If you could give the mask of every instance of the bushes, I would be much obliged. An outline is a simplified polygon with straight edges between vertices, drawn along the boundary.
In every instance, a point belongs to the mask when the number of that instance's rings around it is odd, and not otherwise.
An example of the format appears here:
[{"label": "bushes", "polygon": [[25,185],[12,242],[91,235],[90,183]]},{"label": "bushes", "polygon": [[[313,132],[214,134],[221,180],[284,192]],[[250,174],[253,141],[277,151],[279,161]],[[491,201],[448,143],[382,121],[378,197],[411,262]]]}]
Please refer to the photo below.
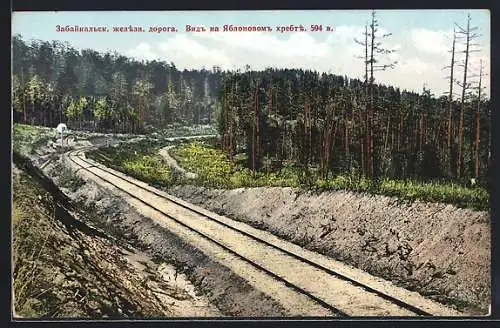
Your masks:
[{"label": "bushes", "polygon": [[326,180],[317,180],[315,185],[318,190],[348,190],[360,192],[366,192],[388,196],[392,196],[411,201],[419,200],[431,202],[437,202],[453,204],[459,207],[467,207],[479,210],[488,210],[489,206],[489,193],[484,188],[469,188],[461,186],[457,184],[444,182],[430,182],[424,183],[411,180],[397,180],[383,179],[377,184],[373,183],[369,180],[364,178],[359,178],[347,175],[339,175]]},{"label": "bushes", "polygon": [[197,174],[197,181],[205,185],[216,187],[226,187],[228,184],[228,178],[234,173],[236,169],[235,165],[228,161],[225,155],[220,151],[207,146],[201,142],[192,142],[192,143],[170,150],[171,155],[178,161],[179,165],[186,169],[187,171],[191,171]]},{"label": "bushes", "polygon": [[199,142],[174,148],[171,153],[178,161],[180,165],[195,172],[202,178],[198,182],[206,186],[231,188],[268,186],[269,187],[312,187],[319,191],[328,190],[345,190],[392,196],[411,201],[418,200],[453,204],[459,207],[467,207],[479,210],[489,210],[489,194],[487,190],[482,188],[469,188],[452,183],[440,182],[425,183],[409,180],[398,180],[382,179],[379,183],[375,183],[357,174],[341,174],[326,179],[316,178],[313,173],[309,179],[304,177],[300,168],[292,164],[285,165],[279,172],[266,173],[262,172],[254,172],[243,166],[244,160],[240,154],[232,164],[220,150],[214,149],[205,144]]},{"label": "bushes", "polygon": [[104,164],[143,181],[154,184],[164,186],[170,185],[172,181],[171,169],[164,163],[160,155],[156,154],[160,145],[156,142],[142,141],[132,144],[123,144],[116,148],[110,147],[103,147],[97,151],[89,152],[87,156]]},{"label": "bushes", "polygon": [[34,126],[17,123],[13,125],[12,140],[13,146],[13,150],[25,156],[31,153],[35,149],[39,146],[55,136],[54,130],[50,128],[44,127]]},{"label": "bushes", "polygon": [[[189,171],[196,173],[197,177],[189,182],[209,187],[224,188],[257,187],[292,187],[313,188],[318,191],[331,190],[345,190],[392,196],[411,201],[418,200],[453,204],[459,207],[467,207],[479,210],[489,210],[489,194],[486,189],[477,187],[471,188],[452,183],[442,182],[434,182],[426,183],[409,180],[393,180],[385,178],[375,183],[354,172],[347,174],[340,174],[325,179],[317,178],[313,172],[308,176],[303,174],[303,169],[292,163],[285,164],[278,172],[255,172],[245,167],[246,159],[244,154],[235,155],[234,163],[230,162],[222,151],[202,142],[192,142],[188,144],[180,145],[170,150],[170,154],[178,161],[179,165]],[[106,162],[139,179],[164,185],[176,183],[185,183],[187,180],[174,179],[170,170],[163,162],[161,157],[157,153],[160,145],[147,142],[131,145],[122,145],[118,149],[112,148],[103,149],[100,153],[108,158],[99,160]]]},{"label": "bushes", "polygon": [[164,185],[169,185],[171,182],[171,171],[163,162],[160,156],[143,155],[145,156],[139,156],[123,161],[122,165],[126,173],[130,175],[145,181],[150,182],[157,184]]},{"label": "bushes", "polygon": [[200,135],[217,135],[217,128],[212,125],[205,125],[185,126],[178,124],[172,124],[158,131],[159,134],[164,137],[180,137]]},{"label": "bushes", "polygon": [[399,181],[385,179],[382,182],[377,192],[378,193],[390,196],[394,196],[410,200],[414,200],[419,199],[424,201],[450,203],[460,207],[468,207],[480,210],[488,210],[489,206],[489,194],[487,190],[483,188],[469,188],[453,183],[441,183],[437,182],[425,183],[421,183],[409,180]]}]

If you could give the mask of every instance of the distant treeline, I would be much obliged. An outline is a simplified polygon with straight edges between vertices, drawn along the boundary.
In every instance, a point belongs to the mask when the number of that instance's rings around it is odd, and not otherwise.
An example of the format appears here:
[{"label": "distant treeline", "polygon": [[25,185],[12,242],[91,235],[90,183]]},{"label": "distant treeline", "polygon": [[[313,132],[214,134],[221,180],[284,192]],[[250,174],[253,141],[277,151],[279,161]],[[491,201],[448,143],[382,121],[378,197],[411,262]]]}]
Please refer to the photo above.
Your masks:
[{"label": "distant treeline", "polygon": [[59,122],[69,123],[73,128],[86,127],[101,130],[105,129],[120,132],[139,132],[145,123],[159,127],[170,123],[195,124],[210,123],[223,72],[219,69],[183,71],[178,70],[173,63],[155,61],[143,63],[115,53],[102,54],[90,49],[77,51],[67,43],[34,40],[28,43],[17,34],[13,39],[13,101],[14,119],[18,122],[53,126]]},{"label": "distant treeline", "polygon": [[[381,85],[373,84],[373,101],[367,91],[367,83],[356,79],[301,70],[267,70],[263,72],[245,72],[226,74],[221,87],[219,123],[220,134],[223,138],[223,148],[231,159],[233,155],[244,151],[247,155],[248,166],[256,170],[267,169],[273,165],[279,167],[289,162],[298,163],[307,175],[313,172],[325,178],[331,173],[344,173],[349,172],[377,180],[381,177],[433,180],[444,179],[470,182],[470,178],[475,177],[478,183],[485,180],[490,160],[490,101],[483,99],[479,102],[477,96],[470,94],[464,105],[462,164],[457,172],[459,113],[460,101],[451,101],[451,118],[449,114],[450,102],[446,96],[436,97],[426,90],[419,94]],[[476,136],[476,115],[479,111],[480,130]],[[480,140],[476,163],[474,151],[476,139]],[[448,144],[449,122],[451,139]],[[372,114],[368,109],[373,105]]]},{"label": "distant treeline", "polygon": [[[325,177],[332,172],[349,172],[374,178],[381,176],[408,178],[467,180],[473,176],[483,181],[487,174],[490,157],[490,101],[470,92],[464,104],[463,124],[458,124],[460,101],[432,95],[428,89],[420,94],[374,83],[369,93],[366,81],[300,69],[269,69],[257,72],[250,70],[231,72],[214,67],[210,70],[178,70],[173,63],[157,61],[140,62],[115,53],[102,54],[92,50],[77,51],[66,43],[34,40],[28,43],[18,35],[13,37],[13,108],[15,122],[53,126],[64,121],[72,128],[88,128],[121,132],[141,132],[148,124],[159,128],[171,123],[192,124],[209,123],[216,119],[222,139],[222,146],[231,160],[236,153],[245,152],[249,168],[260,170],[289,163],[299,164],[307,175],[313,171]],[[460,126],[462,126],[461,165],[457,165]],[[476,131],[477,121],[481,129]]]}]

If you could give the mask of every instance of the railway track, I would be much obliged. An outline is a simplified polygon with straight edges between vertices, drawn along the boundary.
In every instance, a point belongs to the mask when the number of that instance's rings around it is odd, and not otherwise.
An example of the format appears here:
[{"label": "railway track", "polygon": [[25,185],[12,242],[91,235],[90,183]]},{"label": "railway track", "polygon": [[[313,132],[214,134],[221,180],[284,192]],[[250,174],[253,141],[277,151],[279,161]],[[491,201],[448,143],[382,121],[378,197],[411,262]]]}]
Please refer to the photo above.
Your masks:
[{"label": "railway track", "polygon": [[160,224],[214,257],[224,265],[229,266],[236,273],[242,276],[258,289],[281,302],[294,314],[304,316],[394,316],[398,317],[419,316],[443,316],[448,317],[463,316],[464,314],[427,299],[417,293],[408,291],[381,280],[322,255],[307,250],[278,238],[269,233],[251,227],[243,223],[234,221],[178,199],[124,174],[106,167],[99,163],[85,158],[84,152],[93,148],[89,147],[73,151],[68,154],[68,159],[81,170],[85,171],[109,188],[115,189],[123,194],[128,202]]}]

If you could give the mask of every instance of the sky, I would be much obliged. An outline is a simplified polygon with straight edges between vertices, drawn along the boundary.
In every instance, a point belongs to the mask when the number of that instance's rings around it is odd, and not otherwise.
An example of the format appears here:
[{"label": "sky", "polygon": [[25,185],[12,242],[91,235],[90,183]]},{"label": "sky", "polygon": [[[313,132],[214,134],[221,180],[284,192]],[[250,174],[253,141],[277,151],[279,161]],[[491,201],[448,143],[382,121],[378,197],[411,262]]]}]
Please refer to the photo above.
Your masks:
[{"label": "sky", "polygon": [[[257,70],[269,67],[282,68],[301,68],[342,75],[352,78],[363,78],[364,70],[363,59],[359,58],[364,52],[364,47],[355,42],[354,38],[363,40],[364,27],[370,20],[371,12],[366,10],[283,10],[279,11],[150,11],[36,12],[13,12],[12,34],[20,34],[25,41],[33,39],[66,41],[78,49],[93,49],[101,52],[114,51],[139,60],[163,60],[174,63],[178,69],[211,69],[214,65],[226,69],[244,69],[245,65]],[[442,68],[450,64],[453,29],[457,25],[466,27],[468,13],[471,17],[471,26],[476,27],[480,37],[473,42],[479,44],[472,48],[480,51],[471,53],[469,70],[472,82],[477,79],[481,59],[487,76],[482,79],[489,95],[490,49],[490,12],[486,10],[381,10],[376,12],[379,23],[379,30],[376,35],[384,48],[394,50],[390,55],[379,56],[380,64],[398,61],[394,69],[374,73],[377,82],[421,93],[424,85],[438,97],[449,90],[447,78],[450,72]],[[271,26],[272,32],[224,32],[222,27],[226,24],[236,26]],[[107,27],[108,32],[58,32],[56,26]],[[140,26],[145,32],[113,32],[113,27],[123,27]],[[276,31],[276,26],[304,26],[307,31]],[[177,32],[149,32],[150,27],[175,27]],[[185,32],[186,25],[206,27],[206,32]],[[311,25],[322,25],[322,31],[311,31]],[[455,76],[462,77],[464,69],[457,67]],[[219,26],[220,32],[211,32],[209,26]],[[459,63],[466,56],[459,52],[456,57]],[[385,33],[393,33],[389,37],[381,38]],[[463,46],[459,43],[457,51],[464,50]]]}]

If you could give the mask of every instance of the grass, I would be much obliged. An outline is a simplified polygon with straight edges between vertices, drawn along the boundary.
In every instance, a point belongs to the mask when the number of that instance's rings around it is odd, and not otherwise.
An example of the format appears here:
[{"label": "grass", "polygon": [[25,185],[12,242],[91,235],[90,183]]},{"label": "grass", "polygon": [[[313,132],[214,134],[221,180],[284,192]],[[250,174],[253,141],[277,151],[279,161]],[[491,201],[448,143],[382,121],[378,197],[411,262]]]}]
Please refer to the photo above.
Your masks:
[{"label": "grass", "polygon": [[[13,149],[17,152],[25,156],[30,154],[38,147],[53,138],[57,137],[53,129],[55,128],[15,123],[13,126],[13,132],[12,136],[13,144]],[[165,128],[157,131],[149,135],[158,140],[175,137],[185,137],[207,135],[217,135],[217,130],[215,126],[211,125],[206,125],[184,126],[177,124],[173,124],[165,127]],[[98,138],[103,135],[99,133],[91,133],[87,131],[81,131],[73,130],[70,134],[83,138]],[[114,137],[123,141],[138,136],[138,135],[115,134]]]},{"label": "grass", "polygon": [[489,210],[489,193],[486,189],[478,187],[472,188],[465,187],[454,183],[441,183],[437,182],[423,183],[408,180],[404,181],[390,180],[387,179],[382,181],[377,191],[378,193],[390,196],[394,196],[412,201],[417,200],[432,202],[440,202],[453,204],[459,207],[467,207],[479,210]]},{"label": "grass", "polygon": [[489,210],[489,194],[486,189],[477,187],[473,188],[464,187],[458,184],[447,182],[420,182],[412,180],[396,180],[384,178],[377,185],[366,179],[359,179],[346,175],[339,175],[327,180],[317,180],[315,184],[318,189],[337,190],[349,190],[396,197],[403,200],[414,201],[418,200],[429,202],[437,202],[451,204],[464,208],[472,208],[478,210]]},{"label": "grass", "polygon": [[374,183],[368,179],[352,174],[340,174],[332,176],[327,179],[318,178],[313,174],[309,177],[304,176],[300,168],[293,164],[285,165],[281,170],[272,172],[255,172],[245,167],[246,157],[242,154],[236,155],[233,162],[229,161],[224,153],[207,142],[197,141],[187,143],[181,142],[168,152],[178,161],[180,166],[191,172],[196,173],[196,178],[189,180],[183,177],[173,176],[171,170],[163,161],[158,152],[166,143],[161,141],[142,141],[137,143],[120,145],[116,148],[103,148],[99,152],[88,155],[112,167],[146,182],[162,186],[177,184],[192,183],[208,187],[222,188],[259,187],[292,187],[318,191],[337,190],[343,190],[397,197],[401,200],[412,201],[416,200],[452,204],[458,207],[485,210],[489,210],[489,193],[486,189],[479,187],[466,187],[455,183],[445,182],[422,182],[411,180],[398,180],[383,178],[378,183]]},{"label": "grass", "polygon": [[285,186],[296,187],[300,186],[298,170],[293,166],[286,167],[279,173],[274,173],[255,172],[243,166],[244,159],[235,158],[235,163],[230,162],[222,151],[215,149],[207,144],[202,142],[193,142],[186,145],[178,146],[170,150],[170,154],[178,161],[179,165],[187,170],[197,174],[196,182],[202,185],[210,187],[225,188],[254,187],[264,186],[285,187]]},{"label": "grass", "polygon": [[113,147],[105,147],[101,148],[97,151],[89,152],[87,156],[106,165],[136,178],[155,185],[164,186],[169,186],[172,182],[172,176],[170,168],[163,162],[163,158],[157,153],[161,147],[161,143],[156,141],[151,141],[143,140],[135,143],[123,144],[115,148]]},{"label": "grass", "polygon": [[171,155],[177,160],[182,167],[197,174],[197,183],[206,186],[224,188],[255,187],[266,186],[293,187],[302,187],[313,188],[319,191],[330,190],[345,190],[397,197],[404,200],[413,201],[418,200],[432,202],[437,202],[453,204],[459,207],[473,208],[479,210],[489,210],[489,194],[486,189],[478,187],[471,188],[448,182],[419,182],[411,180],[394,180],[385,178],[376,184],[365,178],[346,174],[336,175],[327,179],[313,178],[309,181],[303,178],[300,170],[293,165],[285,166],[281,171],[268,173],[262,172],[253,172],[243,166],[244,159],[236,158],[235,163],[231,163],[221,151],[201,142],[194,142],[187,145],[178,146],[170,151]]},{"label": "grass", "polygon": [[162,129],[158,131],[158,134],[162,136],[167,138],[174,137],[181,137],[201,135],[215,135],[218,133],[217,128],[213,125],[204,125],[184,126],[177,124],[171,124]]},{"label": "grass", "polygon": [[47,239],[51,233],[45,229],[38,231],[37,220],[42,216],[48,215],[39,207],[38,190],[26,177],[13,179],[12,229],[13,233],[12,251],[13,259],[13,279],[14,303],[15,315],[25,317],[39,317],[44,315],[50,306],[47,300],[38,297],[41,291],[45,286],[47,282],[44,277],[41,258],[44,254],[45,246]]},{"label": "grass", "polygon": [[39,146],[55,136],[53,128],[46,127],[34,126],[14,123],[12,134],[13,150],[25,156],[30,154]]},{"label": "grass", "polygon": [[[217,134],[216,128],[211,125],[183,126],[173,124],[153,134],[158,139],[150,141],[142,141],[135,143],[122,146],[117,150],[113,148],[104,148],[100,150],[99,154],[94,153],[95,159],[103,161],[127,174],[151,183],[161,185],[169,185],[172,180],[172,175],[169,167],[164,164],[161,156],[157,154],[159,149],[164,141],[161,139],[175,137],[186,137],[200,135]],[[53,128],[28,125],[15,123],[13,127],[13,149],[22,155],[26,156],[30,154],[37,148],[55,136]],[[92,136],[86,132],[82,132],[74,131],[74,133],[88,137]],[[117,135],[118,139],[125,140],[129,136]],[[170,142],[170,144],[181,143],[182,141]],[[75,186],[69,184],[68,188],[74,189]]]},{"label": "grass", "polygon": [[223,153],[215,149],[202,146],[205,144],[198,142],[194,142],[183,146],[177,147],[170,151],[171,155],[180,160],[179,165],[187,170],[198,174],[198,180],[202,183],[221,187],[226,185],[228,176],[232,175],[235,171],[235,165],[228,161]]},{"label": "grass", "polygon": [[142,156],[137,156],[133,158],[125,159],[122,164],[126,172],[133,175],[138,178],[145,181],[159,183],[166,185],[170,184],[171,180],[171,172],[169,168],[164,164],[162,159],[160,156],[148,155],[144,155]]}]

